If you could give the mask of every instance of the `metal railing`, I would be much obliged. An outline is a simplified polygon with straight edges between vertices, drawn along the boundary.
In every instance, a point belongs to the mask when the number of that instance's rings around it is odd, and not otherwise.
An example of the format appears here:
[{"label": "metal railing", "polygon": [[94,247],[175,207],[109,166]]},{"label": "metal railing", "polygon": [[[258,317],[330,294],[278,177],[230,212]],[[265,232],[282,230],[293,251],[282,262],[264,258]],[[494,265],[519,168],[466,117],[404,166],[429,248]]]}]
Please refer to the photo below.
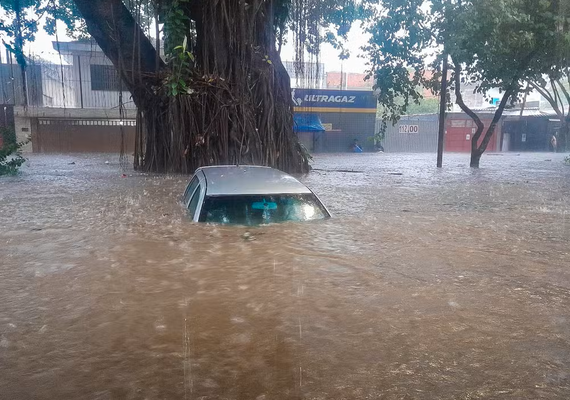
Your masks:
[{"label": "metal railing", "polygon": [[[111,110],[120,108],[121,103],[125,109],[136,109],[129,92],[120,88],[120,81],[111,79],[116,72],[106,59],[99,60],[95,58],[88,61],[74,57],[77,62],[71,65],[56,64],[33,60],[30,61],[26,69],[27,107],[68,108],[103,109]],[[24,88],[20,67],[15,64],[0,64],[0,104],[8,104],[22,107],[25,103]],[[110,68],[111,74],[100,74],[92,79],[92,72],[98,68]]]}]

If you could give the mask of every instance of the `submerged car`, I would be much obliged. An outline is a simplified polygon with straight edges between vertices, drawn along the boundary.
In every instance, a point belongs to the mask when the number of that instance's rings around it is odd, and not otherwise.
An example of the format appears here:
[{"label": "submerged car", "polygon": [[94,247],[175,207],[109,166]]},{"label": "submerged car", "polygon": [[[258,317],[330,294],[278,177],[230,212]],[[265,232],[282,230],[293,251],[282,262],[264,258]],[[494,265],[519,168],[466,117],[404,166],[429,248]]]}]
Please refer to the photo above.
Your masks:
[{"label": "submerged car", "polygon": [[186,189],[183,198],[184,205],[188,210],[189,216],[196,222],[243,225],[249,226],[290,221],[306,221],[330,218],[330,213],[313,192],[295,178],[283,172],[269,167],[253,166],[211,166],[197,169]]}]

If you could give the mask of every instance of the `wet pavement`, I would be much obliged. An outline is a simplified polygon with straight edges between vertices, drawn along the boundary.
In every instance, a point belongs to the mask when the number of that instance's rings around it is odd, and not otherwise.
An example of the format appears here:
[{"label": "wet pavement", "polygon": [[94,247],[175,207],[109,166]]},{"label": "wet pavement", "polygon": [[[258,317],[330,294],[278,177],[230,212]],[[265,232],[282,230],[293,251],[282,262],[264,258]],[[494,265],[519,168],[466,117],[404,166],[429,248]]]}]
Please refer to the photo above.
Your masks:
[{"label": "wet pavement", "polygon": [[189,223],[178,201],[188,177],[146,175],[122,169],[116,156],[62,155],[33,155],[19,176],[0,179],[0,399],[570,399],[570,167],[564,166],[560,154],[486,155],[478,172],[467,167],[468,155],[446,155],[444,170],[436,170],[434,155],[369,154],[317,156],[313,172],[302,178],[329,207],[335,218],[324,222],[276,225],[257,228],[208,226]]}]

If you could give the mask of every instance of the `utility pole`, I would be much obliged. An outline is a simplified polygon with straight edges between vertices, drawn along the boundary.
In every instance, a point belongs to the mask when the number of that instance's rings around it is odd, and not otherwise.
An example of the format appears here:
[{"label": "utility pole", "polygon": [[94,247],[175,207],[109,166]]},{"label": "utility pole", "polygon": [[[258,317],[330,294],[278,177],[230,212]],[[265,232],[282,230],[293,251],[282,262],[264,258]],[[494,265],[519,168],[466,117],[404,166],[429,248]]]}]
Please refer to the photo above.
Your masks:
[{"label": "utility pole", "polygon": [[442,168],[443,162],[444,139],[445,131],[445,122],[447,102],[447,86],[448,64],[448,58],[447,53],[444,52],[444,57],[442,71],[442,77],[440,99],[439,131],[438,136],[438,142],[437,165],[438,168]]}]

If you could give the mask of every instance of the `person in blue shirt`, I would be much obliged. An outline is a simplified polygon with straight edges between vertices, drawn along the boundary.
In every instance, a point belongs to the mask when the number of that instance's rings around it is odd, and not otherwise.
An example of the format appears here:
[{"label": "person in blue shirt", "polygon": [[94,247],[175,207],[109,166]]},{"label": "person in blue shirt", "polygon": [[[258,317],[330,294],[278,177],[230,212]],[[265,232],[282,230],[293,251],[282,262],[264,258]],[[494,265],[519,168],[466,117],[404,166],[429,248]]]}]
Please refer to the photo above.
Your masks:
[{"label": "person in blue shirt", "polygon": [[353,152],[358,153],[362,153],[363,151],[362,147],[359,144],[357,139],[354,139],[353,145],[352,148]]}]

